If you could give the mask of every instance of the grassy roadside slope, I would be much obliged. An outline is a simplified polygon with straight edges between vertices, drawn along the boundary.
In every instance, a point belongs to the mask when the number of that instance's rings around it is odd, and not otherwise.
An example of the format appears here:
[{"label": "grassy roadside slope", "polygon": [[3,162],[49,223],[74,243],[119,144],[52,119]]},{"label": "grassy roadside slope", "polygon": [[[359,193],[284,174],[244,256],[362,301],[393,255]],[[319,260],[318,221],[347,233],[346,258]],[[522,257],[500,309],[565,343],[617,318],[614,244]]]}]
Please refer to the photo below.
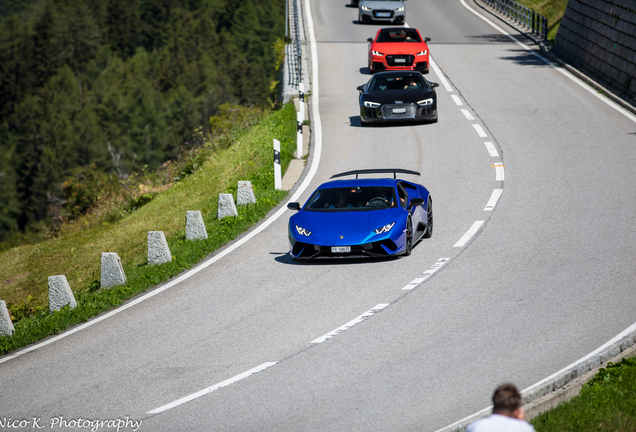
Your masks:
[{"label": "grassy roadside slope", "polygon": [[531,421],[537,432],[586,432],[590,431],[607,432],[636,432],[636,358],[632,357],[615,364],[610,363],[607,367],[600,370],[593,379],[584,385],[579,396],[561,404],[555,408],[540,415]]},{"label": "grassy roadside slope", "polygon": [[[16,304],[21,304],[20,311],[25,316],[15,324],[15,334],[10,337],[0,337],[0,355],[61,331],[120,304],[131,297],[191,267],[212,252],[233,239],[260,220],[288,194],[283,191],[274,191],[272,139],[281,141],[281,159],[283,171],[288,165],[295,149],[296,127],[296,114],[292,103],[282,109],[268,116],[252,129],[236,136],[231,146],[210,156],[200,169],[171,188],[159,194],[149,203],[114,224],[79,229],[40,244],[23,246],[0,253],[0,299]],[[253,183],[257,204],[237,208],[240,216],[217,221],[218,194],[232,192],[235,196],[238,180],[249,180]],[[78,302],[78,307],[50,314],[48,310],[48,276],[65,274]],[[129,282],[126,286],[105,290],[99,290],[101,252],[118,252]],[[174,260],[170,263],[151,267],[147,265],[147,231],[164,231]],[[201,210],[209,236],[207,241],[185,242],[185,212],[189,210]]]},{"label": "grassy roadside slope", "polygon": [[553,43],[562,18],[565,12],[569,0],[514,0],[518,3],[547,18],[548,20],[548,40]]}]

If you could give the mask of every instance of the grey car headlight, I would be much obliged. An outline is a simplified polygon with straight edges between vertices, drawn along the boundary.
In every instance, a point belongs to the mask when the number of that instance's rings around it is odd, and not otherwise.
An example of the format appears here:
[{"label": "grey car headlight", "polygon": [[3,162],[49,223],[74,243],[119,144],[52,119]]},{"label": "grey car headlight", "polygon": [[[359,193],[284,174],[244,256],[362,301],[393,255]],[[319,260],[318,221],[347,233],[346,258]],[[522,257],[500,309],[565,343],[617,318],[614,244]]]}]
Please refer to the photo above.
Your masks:
[{"label": "grey car headlight", "polygon": [[365,6],[360,6],[361,10],[366,11],[370,11],[371,9],[369,7]]},{"label": "grey car headlight", "polygon": [[395,11],[400,12],[404,11],[405,7],[403,5],[402,7],[396,8]]}]

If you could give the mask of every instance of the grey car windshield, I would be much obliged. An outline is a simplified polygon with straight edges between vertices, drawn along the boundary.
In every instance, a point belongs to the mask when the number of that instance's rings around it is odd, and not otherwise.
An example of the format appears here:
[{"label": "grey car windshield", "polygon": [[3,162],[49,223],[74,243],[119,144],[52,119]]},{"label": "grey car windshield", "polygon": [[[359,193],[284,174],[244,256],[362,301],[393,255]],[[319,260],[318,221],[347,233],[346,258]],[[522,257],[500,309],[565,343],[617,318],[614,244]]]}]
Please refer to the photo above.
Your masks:
[{"label": "grey car windshield", "polygon": [[373,92],[389,90],[415,90],[425,88],[427,87],[422,77],[417,75],[408,75],[403,75],[379,76],[374,76],[369,85],[368,90]]},{"label": "grey car windshield", "polygon": [[378,187],[372,186],[366,187],[351,187],[329,188],[316,190],[307,203],[305,210],[312,211],[330,212],[351,211],[365,211],[390,208],[396,207],[395,192],[394,188],[380,186]]}]

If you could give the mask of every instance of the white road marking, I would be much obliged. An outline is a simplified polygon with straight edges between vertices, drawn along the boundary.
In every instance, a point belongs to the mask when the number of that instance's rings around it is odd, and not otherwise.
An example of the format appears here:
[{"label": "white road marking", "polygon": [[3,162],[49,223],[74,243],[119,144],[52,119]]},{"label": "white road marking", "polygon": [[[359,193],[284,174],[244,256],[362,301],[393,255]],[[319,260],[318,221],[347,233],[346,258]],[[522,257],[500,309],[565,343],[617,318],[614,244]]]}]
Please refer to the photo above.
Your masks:
[{"label": "white road marking", "polygon": [[484,223],[485,221],[481,220],[480,221],[476,221],[471,227],[453,247],[462,247],[474,236]]},{"label": "white road marking", "polygon": [[378,304],[373,308],[351,321],[331,332],[310,342],[313,344],[317,344],[325,342],[325,341],[334,337],[354,326],[360,323],[371,316],[387,307],[390,304]]},{"label": "white road marking", "polygon": [[431,68],[433,69],[438,78],[441,82],[442,84],[448,92],[452,92],[453,90],[452,88],[431,56],[429,56],[429,60]]},{"label": "white road marking", "polygon": [[491,157],[498,157],[499,155],[497,151],[492,142],[484,142],[484,144],[486,147]]},{"label": "white road marking", "polygon": [[457,106],[462,106],[463,104],[463,103],[459,97],[459,96],[456,95],[455,94],[451,95],[452,99],[453,99]]},{"label": "white road marking", "polygon": [[403,286],[402,290],[411,290],[415,288],[421,284],[429,278],[447,262],[448,262],[450,258],[440,258],[437,262],[430,267],[423,273],[416,278],[404,287]]},{"label": "white road marking", "polygon": [[[202,262],[194,268],[179,277],[152,291],[114,310],[56,336],[1,358],[0,363],[6,362],[12,359],[62,339],[111,317],[132,307],[180,283],[215,263],[241,246],[263,231],[284,214],[288,211],[286,203],[268,219],[244,237],[206,261]],[[311,165],[307,175],[296,191],[290,198],[288,202],[298,201],[313,179],[318,169],[322,150],[322,128],[319,107],[319,85],[317,51],[317,44],[315,36],[313,20],[310,7],[310,0],[306,0],[306,16],[311,49],[312,74],[311,78],[312,86],[311,92],[312,96],[312,119],[314,142],[314,150]]]},{"label": "white road marking", "polygon": [[496,176],[495,180],[498,181],[504,181],[505,179],[505,171],[503,163],[497,162],[494,164],[495,168],[495,172]]},{"label": "white road marking", "polygon": [[492,211],[496,205],[502,193],[502,189],[494,189],[492,194],[484,209],[484,211]]},{"label": "white road marking", "polygon": [[226,387],[237,382],[271,367],[277,364],[279,362],[267,362],[222,382],[202,390],[150,411],[146,414],[156,414],[161,413],[211,393],[221,388]]},{"label": "white road marking", "polygon": [[471,114],[467,109],[461,109],[462,114],[463,113],[467,120],[474,120],[474,118]]},{"label": "white road marking", "polygon": [[481,126],[482,125],[477,124],[473,124],[474,129],[475,129],[480,137],[483,138],[487,137],[487,135]]}]

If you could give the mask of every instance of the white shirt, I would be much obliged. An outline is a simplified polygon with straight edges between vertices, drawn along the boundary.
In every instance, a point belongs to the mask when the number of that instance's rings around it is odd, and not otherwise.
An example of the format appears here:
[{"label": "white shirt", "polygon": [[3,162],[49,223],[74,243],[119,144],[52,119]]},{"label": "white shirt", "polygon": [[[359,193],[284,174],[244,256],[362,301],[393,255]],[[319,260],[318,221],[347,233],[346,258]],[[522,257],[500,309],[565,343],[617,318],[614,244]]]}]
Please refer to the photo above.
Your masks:
[{"label": "white shirt", "polygon": [[520,420],[502,415],[496,414],[492,414],[492,415],[476,421],[468,425],[466,432],[535,432],[534,428],[531,424],[524,420]]}]

